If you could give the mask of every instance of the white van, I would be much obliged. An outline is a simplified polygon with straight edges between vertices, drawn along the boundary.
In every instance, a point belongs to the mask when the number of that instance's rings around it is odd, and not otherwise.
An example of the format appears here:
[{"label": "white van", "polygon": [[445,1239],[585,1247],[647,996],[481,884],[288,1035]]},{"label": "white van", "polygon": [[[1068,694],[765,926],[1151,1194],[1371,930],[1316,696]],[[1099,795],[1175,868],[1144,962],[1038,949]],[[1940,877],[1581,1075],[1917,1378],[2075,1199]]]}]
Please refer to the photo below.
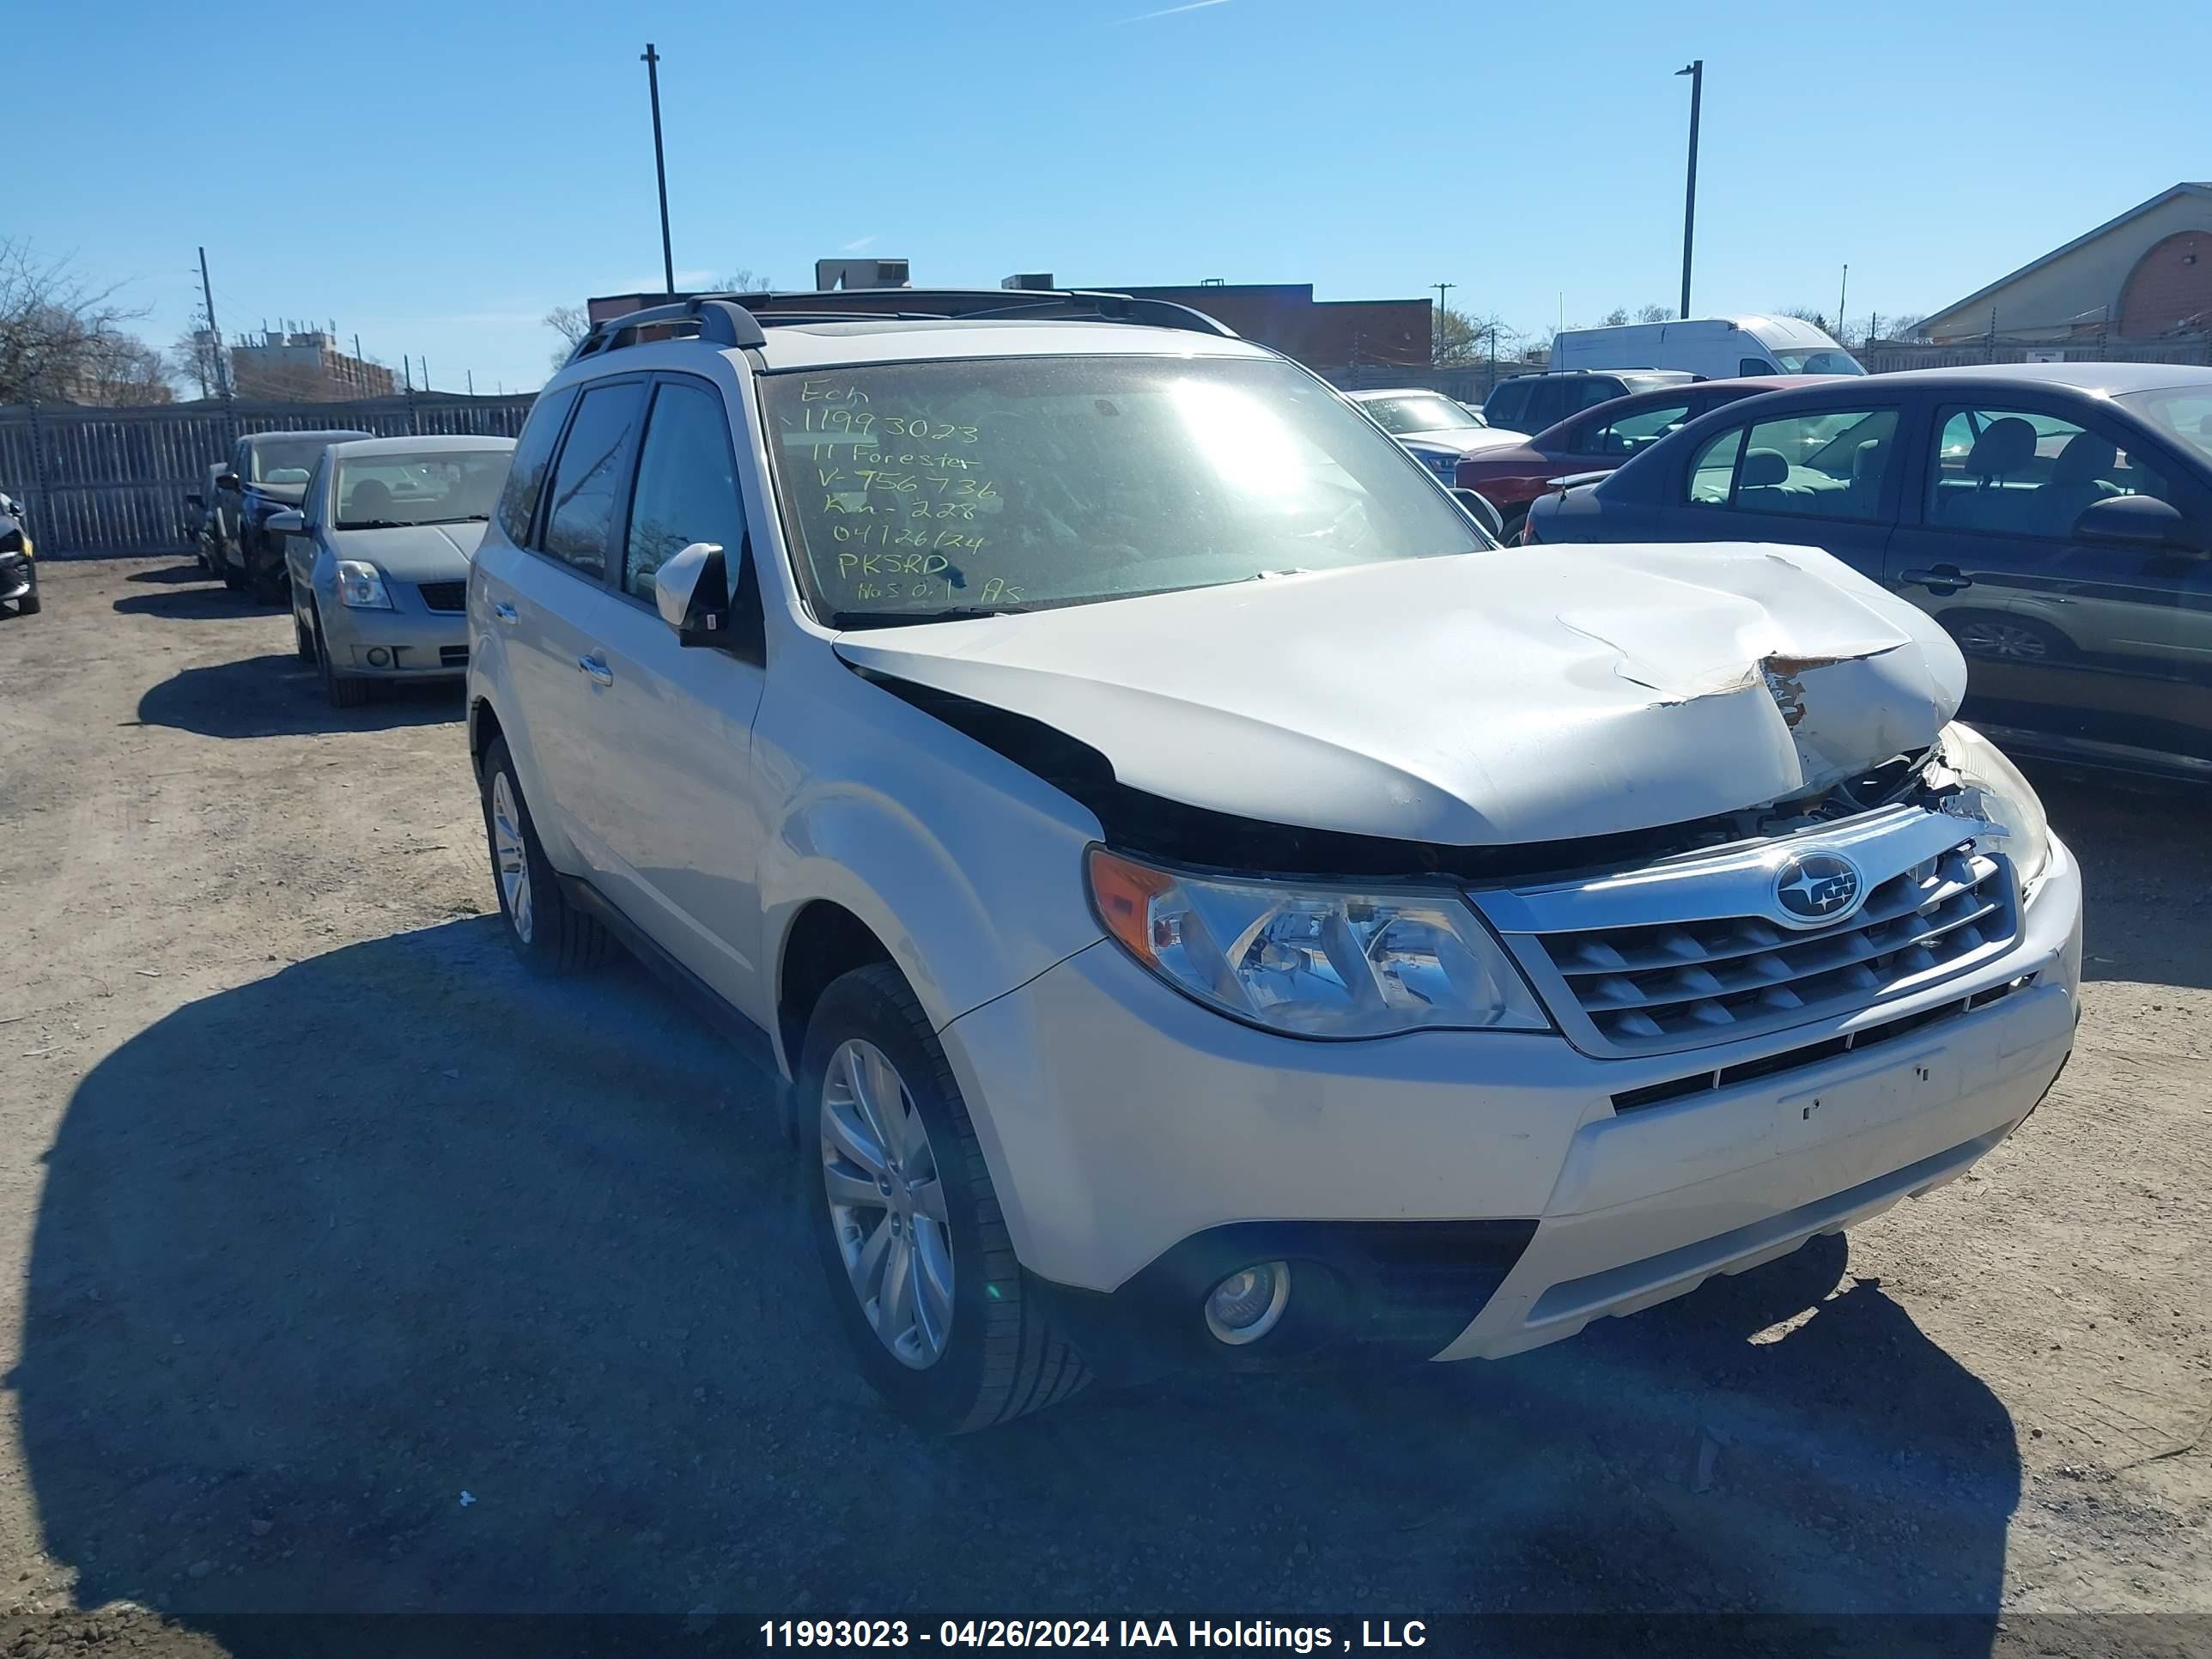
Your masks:
[{"label": "white van", "polygon": [[1772,374],[1864,374],[1864,368],[1839,344],[1816,326],[1794,319],[1746,315],[1571,330],[1555,335],[1549,365],[1552,369],[1656,368],[1688,370],[1709,380]]}]

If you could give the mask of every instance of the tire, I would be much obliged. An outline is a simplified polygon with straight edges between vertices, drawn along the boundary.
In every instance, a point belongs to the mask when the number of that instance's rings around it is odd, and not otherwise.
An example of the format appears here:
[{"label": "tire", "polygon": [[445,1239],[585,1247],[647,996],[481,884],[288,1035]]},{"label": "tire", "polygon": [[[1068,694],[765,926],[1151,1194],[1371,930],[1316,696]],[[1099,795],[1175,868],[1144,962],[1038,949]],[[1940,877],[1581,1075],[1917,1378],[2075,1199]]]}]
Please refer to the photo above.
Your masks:
[{"label": "tire", "polygon": [[15,601],[18,617],[28,617],[40,614],[42,609],[42,600],[35,584]]},{"label": "tire", "polygon": [[[844,974],[825,989],[809,1023],[799,1073],[798,1109],[808,1216],[836,1312],[863,1375],[891,1408],[924,1430],[949,1435],[993,1426],[1066,1400],[1092,1380],[1079,1353],[1052,1329],[1041,1306],[1028,1298],[975,1129],[944,1054],[913,992],[895,967],[878,963]],[[948,1246],[952,1291],[933,1358],[918,1319],[908,1332],[903,1358],[890,1336],[881,1336],[848,1266],[848,1250],[864,1255],[887,1228],[896,1240],[901,1231],[891,1204],[834,1210],[827,1185],[833,1164],[850,1192],[867,1196],[866,1165],[847,1155],[852,1131],[842,1129],[824,1158],[824,1121],[835,1064],[841,1105],[862,1130],[875,1116],[858,1107],[844,1059],[871,1049],[896,1073],[887,1088],[875,1072],[879,1109],[906,1113],[904,1157],[890,1162],[894,1178],[905,1182],[926,1154],[936,1179],[915,1178],[910,1194],[937,1188],[936,1200],[906,1196],[906,1275],[918,1308],[930,1299],[920,1274],[932,1235]]]},{"label": "tire", "polygon": [[242,575],[230,567],[226,557],[221,568],[220,575],[222,585],[227,591],[235,593],[242,591],[244,585]]},{"label": "tire", "polygon": [[502,738],[494,739],[483,759],[482,801],[493,876],[507,939],[526,967],[540,975],[556,976],[597,968],[606,957],[611,938],[594,918],[569,904],[537,836],[507,744]]},{"label": "tire", "polygon": [[313,665],[319,663],[320,656],[314,634],[301,618],[297,611],[296,601],[293,617],[295,631],[295,653],[298,659],[303,663]]},{"label": "tire", "polygon": [[1498,538],[1502,544],[1509,547],[1518,544],[1519,538],[1527,521],[1528,508],[1526,503],[1506,509],[1504,514],[1501,532]]},{"label": "tire", "polygon": [[327,700],[333,708],[348,709],[360,707],[368,701],[371,687],[363,678],[341,672],[336,668],[317,614],[313,638],[313,656],[319,667],[321,682]]}]

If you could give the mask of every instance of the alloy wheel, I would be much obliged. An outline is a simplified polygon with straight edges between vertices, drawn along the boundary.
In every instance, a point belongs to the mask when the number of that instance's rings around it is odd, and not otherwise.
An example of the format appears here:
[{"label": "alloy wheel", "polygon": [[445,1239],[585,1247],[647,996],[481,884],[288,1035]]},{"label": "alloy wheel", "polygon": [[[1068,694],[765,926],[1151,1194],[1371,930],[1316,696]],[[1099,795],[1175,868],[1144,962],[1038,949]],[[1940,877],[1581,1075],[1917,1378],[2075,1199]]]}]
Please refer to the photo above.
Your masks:
[{"label": "alloy wheel", "polygon": [[1958,635],[1960,646],[1970,653],[2019,661],[2041,661],[2050,655],[2048,641],[2039,631],[2014,623],[1978,619],[1961,624]]},{"label": "alloy wheel", "polygon": [[510,921],[520,939],[526,944],[531,942],[534,920],[528,860],[515,796],[506,771],[495,772],[492,785],[492,839],[496,872]]},{"label": "alloy wheel", "polygon": [[953,1317],[954,1263],[944,1188],[927,1131],[897,1070],[883,1051],[865,1040],[853,1038],[836,1049],[826,1070],[819,1109],[822,1164],[831,1227],[854,1292],[876,1334],[895,1358],[916,1370],[932,1367],[945,1352]]}]

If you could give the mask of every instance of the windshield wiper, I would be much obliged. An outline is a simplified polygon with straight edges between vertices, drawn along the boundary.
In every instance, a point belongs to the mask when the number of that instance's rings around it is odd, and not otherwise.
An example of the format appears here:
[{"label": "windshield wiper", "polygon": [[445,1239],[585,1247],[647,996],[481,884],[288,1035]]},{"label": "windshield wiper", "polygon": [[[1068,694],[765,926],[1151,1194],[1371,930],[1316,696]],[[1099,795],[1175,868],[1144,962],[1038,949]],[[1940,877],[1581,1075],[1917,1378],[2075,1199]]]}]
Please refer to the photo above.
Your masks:
[{"label": "windshield wiper", "polygon": [[834,627],[912,625],[1020,614],[1018,611],[1006,607],[964,606],[920,612],[832,611],[830,620]]},{"label": "windshield wiper", "polygon": [[410,527],[407,522],[378,519],[364,520],[339,520],[332,526],[337,531],[361,530],[364,529]]},{"label": "windshield wiper", "polygon": [[490,516],[488,513],[477,513],[452,517],[415,521],[421,524],[434,525],[471,522],[489,522]]}]

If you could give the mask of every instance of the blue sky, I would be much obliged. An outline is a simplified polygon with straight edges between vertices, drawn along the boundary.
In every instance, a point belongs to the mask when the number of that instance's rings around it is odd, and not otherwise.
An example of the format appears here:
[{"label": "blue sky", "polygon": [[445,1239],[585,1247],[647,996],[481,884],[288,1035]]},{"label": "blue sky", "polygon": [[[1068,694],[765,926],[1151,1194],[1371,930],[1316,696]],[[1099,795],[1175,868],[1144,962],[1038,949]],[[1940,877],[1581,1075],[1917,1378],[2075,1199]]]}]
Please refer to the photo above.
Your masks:
[{"label": "blue sky", "polygon": [[1707,62],[1694,311],[1832,306],[1848,260],[1851,314],[1934,310],[2180,179],[2212,177],[2202,93],[2212,12],[2201,0],[2139,0],[2124,20],[2046,0],[1932,10],[1923,3],[1444,6],[1386,1],[850,0],[831,4],[392,2],[340,11],[235,0],[211,12],[159,0],[37,1],[10,21],[9,230],[153,309],[141,329],[165,346],[198,307],[195,246],[206,243],[226,331],[287,316],[331,319],[384,362],[424,356],[439,388],[535,386],[547,371],[546,308],[592,294],[659,286],[659,250],[641,47],[659,45],[678,282],[750,267],[786,286],[810,286],[812,259],[850,249],[910,258],[918,284],[991,284],[1014,270],[1051,270],[1064,282],[1312,281],[1323,298],[1415,296],[1451,281],[1453,302],[1527,328],[1554,321],[1677,297],[1687,82],[1671,73],[1697,55]]}]

